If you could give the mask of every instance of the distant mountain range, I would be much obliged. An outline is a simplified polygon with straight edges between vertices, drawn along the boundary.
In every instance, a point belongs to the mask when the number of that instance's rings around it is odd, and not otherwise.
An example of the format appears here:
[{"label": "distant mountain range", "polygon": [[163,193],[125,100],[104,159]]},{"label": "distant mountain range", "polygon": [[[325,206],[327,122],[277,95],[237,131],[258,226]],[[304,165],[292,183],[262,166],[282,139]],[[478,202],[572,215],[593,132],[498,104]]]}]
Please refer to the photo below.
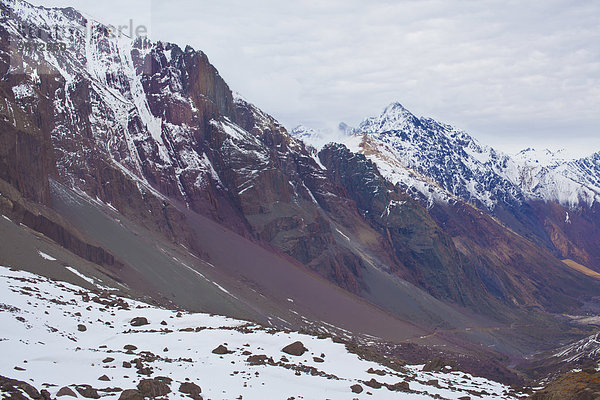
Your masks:
[{"label": "distant mountain range", "polygon": [[[366,155],[389,181],[400,186],[427,207],[460,201],[464,201],[498,218],[509,227],[543,244],[562,258],[571,258],[596,270],[600,264],[598,220],[598,209],[600,202],[600,151],[584,158],[570,160],[548,150],[539,151],[529,148],[511,156],[481,144],[465,132],[429,118],[418,118],[398,103],[391,103],[379,116],[367,118],[340,141],[354,152]],[[299,127],[291,131],[293,135],[316,147],[322,147],[326,139],[315,131],[305,127]]]},{"label": "distant mountain range", "polygon": [[[91,271],[130,294],[167,307],[221,314],[276,328],[331,335],[376,356],[418,363],[441,357],[459,368],[507,383],[524,383],[528,377],[512,368],[534,353],[555,349],[597,333],[595,324],[574,323],[564,315],[586,316],[598,312],[600,288],[600,153],[578,160],[564,160],[558,155],[527,150],[513,157],[478,143],[466,133],[428,118],[417,118],[398,103],[390,104],[380,116],[365,119],[356,129],[341,125],[340,143],[323,143],[327,138],[305,127],[290,132],[266,112],[233,93],[203,52],[173,44],[113,36],[105,25],[88,19],[72,8],[39,8],[20,0],[8,0],[0,5],[3,17],[0,27],[0,209],[0,228],[5,241],[0,246],[0,264],[85,285],[74,271]],[[67,48],[44,51],[18,45],[30,41],[35,43],[64,42]],[[45,34],[32,39],[21,29],[25,25]],[[585,359],[595,359],[598,352],[588,352]],[[35,255],[53,253],[52,260]]]},{"label": "distant mountain range", "polygon": [[[591,207],[600,200],[600,178],[599,165],[600,151],[588,157],[575,160],[567,159],[558,152],[528,148],[513,156],[508,155],[480,143],[463,131],[429,118],[418,118],[398,102],[388,105],[379,116],[366,118],[358,127],[347,130],[349,137],[341,141],[353,151],[365,153],[382,169],[386,171],[385,175],[390,181],[416,190],[431,201],[448,201],[454,198],[459,198],[491,211],[500,203],[522,202],[538,200],[557,203],[570,208],[584,206]],[[324,135],[310,128],[300,125],[291,131],[292,135],[318,148],[323,147],[319,143],[326,140]],[[380,155],[367,153],[366,149],[379,151]]]}]

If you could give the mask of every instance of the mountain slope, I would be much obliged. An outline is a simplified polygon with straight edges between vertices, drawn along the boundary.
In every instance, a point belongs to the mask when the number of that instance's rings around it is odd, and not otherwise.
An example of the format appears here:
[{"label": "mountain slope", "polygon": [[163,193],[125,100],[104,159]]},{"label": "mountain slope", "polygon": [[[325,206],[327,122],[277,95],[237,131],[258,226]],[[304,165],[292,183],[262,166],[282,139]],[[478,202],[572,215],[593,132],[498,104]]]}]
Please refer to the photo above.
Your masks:
[{"label": "mountain slope", "polygon": [[599,174],[600,166],[598,154],[577,160],[568,160],[549,152],[538,152],[528,149],[512,157],[481,144],[464,132],[429,118],[417,118],[399,103],[391,103],[379,116],[367,118],[343,141],[352,151],[362,153],[375,162],[384,176],[392,182],[399,185],[429,208],[435,205],[451,205],[461,201],[469,203],[493,216],[518,233],[549,249],[562,258],[571,258],[593,269],[599,269],[600,261],[596,244],[600,225],[598,211],[600,197]]}]

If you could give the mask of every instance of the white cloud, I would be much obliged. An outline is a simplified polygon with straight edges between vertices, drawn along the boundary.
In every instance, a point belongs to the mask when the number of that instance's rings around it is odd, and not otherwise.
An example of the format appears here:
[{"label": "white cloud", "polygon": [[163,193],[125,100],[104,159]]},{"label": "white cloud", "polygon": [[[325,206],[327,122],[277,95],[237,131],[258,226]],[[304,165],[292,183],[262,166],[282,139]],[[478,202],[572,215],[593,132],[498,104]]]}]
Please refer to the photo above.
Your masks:
[{"label": "white cloud", "polygon": [[[600,148],[600,46],[600,1],[545,0],[524,2],[487,0],[475,2],[455,0],[393,1],[299,1],[293,3],[277,1],[210,1],[181,0],[168,2],[153,1],[151,30],[154,39],[166,40],[204,50],[230,86],[290,127],[300,123],[317,128],[332,126],[341,121],[356,125],[364,116],[377,114],[392,100],[400,101],[416,114],[430,116],[468,131],[485,142],[510,150],[530,145],[541,146],[545,144],[590,150]],[[92,7],[89,2],[36,0],[49,5],[69,3],[82,8]],[[120,5],[110,10],[103,1],[104,14],[124,15]],[[136,13],[130,7],[125,12]]]}]

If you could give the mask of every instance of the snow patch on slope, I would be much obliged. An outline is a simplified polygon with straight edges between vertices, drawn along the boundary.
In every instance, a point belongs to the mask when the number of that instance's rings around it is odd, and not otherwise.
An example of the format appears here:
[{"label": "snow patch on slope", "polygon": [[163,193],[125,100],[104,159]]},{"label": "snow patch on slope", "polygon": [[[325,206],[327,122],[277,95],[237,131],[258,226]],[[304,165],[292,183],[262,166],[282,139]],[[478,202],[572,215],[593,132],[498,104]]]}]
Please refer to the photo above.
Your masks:
[{"label": "snow patch on slope", "polygon": [[[120,391],[107,391],[102,388],[118,387],[124,389],[135,388],[142,379],[162,376],[171,379],[169,397],[178,397],[177,391],[181,383],[191,382],[201,387],[203,397],[215,399],[258,399],[271,398],[275,392],[281,398],[388,399],[394,396],[410,399],[428,399],[433,398],[454,399],[478,392],[482,399],[514,399],[509,387],[457,371],[423,372],[420,365],[404,367],[400,372],[348,353],[343,344],[295,332],[284,332],[221,316],[196,313],[185,313],[159,308],[104,292],[98,294],[67,283],[53,281],[30,273],[0,267],[0,323],[3,327],[0,337],[0,348],[3,358],[0,368],[0,375],[27,381],[37,388],[46,388],[54,398],[61,387],[88,384],[97,389],[105,399],[119,399]],[[301,356],[285,355],[280,349],[296,341],[301,341],[309,351]],[[412,393],[390,391],[385,385],[394,385],[404,381]],[[384,386],[377,390],[366,385],[372,378]],[[134,325],[130,322],[139,317],[147,318],[148,324]],[[361,385],[363,392],[359,394],[351,392],[351,385]],[[213,352],[221,344],[227,351],[220,354]],[[382,371],[383,375],[368,373],[369,369]],[[437,379],[437,385],[431,384],[431,379]]]}]

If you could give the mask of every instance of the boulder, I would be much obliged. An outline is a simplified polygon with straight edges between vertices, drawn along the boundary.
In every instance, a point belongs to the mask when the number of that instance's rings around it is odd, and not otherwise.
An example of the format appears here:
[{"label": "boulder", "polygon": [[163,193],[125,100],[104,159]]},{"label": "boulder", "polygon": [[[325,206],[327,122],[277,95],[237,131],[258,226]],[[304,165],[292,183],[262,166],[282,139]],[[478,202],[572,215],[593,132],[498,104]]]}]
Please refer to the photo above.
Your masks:
[{"label": "boulder", "polygon": [[164,377],[156,377],[152,379],[143,379],[137,386],[137,388],[141,393],[143,397],[148,397],[155,398],[153,397],[163,396],[171,392],[170,386],[169,386],[172,381],[170,378]]},{"label": "boulder", "polygon": [[381,388],[384,385],[381,383],[373,378],[369,381],[364,382],[365,384],[366,385],[372,388],[377,389]]},{"label": "boulder", "polygon": [[179,392],[186,394],[188,394],[192,399],[197,400],[202,400],[202,396],[200,395],[201,391],[201,387],[196,384],[192,382],[185,382],[181,384],[179,388]]},{"label": "boulder", "polygon": [[77,392],[82,396],[88,398],[99,399],[100,397],[96,389],[89,385],[78,385],[75,387]]},{"label": "boulder", "polygon": [[429,372],[439,372],[447,366],[454,367],[454,363],[452,362],[443,360],[438,357],[436,357],[430,360],[423,366],[422,371]]},{"label": "boulder", "polygon": [[59,397],[66,396],[77,397],[76,393],[70,388],[66,386],[63,386],[58,392],[56,396]]},{"label": "boulder", "polygon": [[139,390],[135,389],[127,389],[122,392],[119,398],[119,400],[143,400],[144,398],[142,394]]},{"label": "boulder", "polygon": [[227,347],[223,345],[219,345],[219,346],[212,350],[212,353],[217,354],[229,354],[234,352],[229,350],[228,351]]},{"label": "boulder", "polygon": [[308,349],[304,347],[303,343],[299,341],[297,341],[283,348],[281,351],[288,354],[296,356],[299,356],[305,353]]},{"label": "boulder", "polygon": [[135,327],[147,325],[149,324],[149,322],[146,317],[135,317],[130,321],[130,325]]},{"label": "boulder", "polygon": [[362,386],[358,384],[355,384],[350,387],[353,393],[357,393],[358,394],[362,392],[363,390]]},{"label": "boulder", "polygon": [[411,390],[408,382],[398,382],[398,383],[391,385],[386,385],[386,386],[390,391],[394,391],[411,392]]}]

